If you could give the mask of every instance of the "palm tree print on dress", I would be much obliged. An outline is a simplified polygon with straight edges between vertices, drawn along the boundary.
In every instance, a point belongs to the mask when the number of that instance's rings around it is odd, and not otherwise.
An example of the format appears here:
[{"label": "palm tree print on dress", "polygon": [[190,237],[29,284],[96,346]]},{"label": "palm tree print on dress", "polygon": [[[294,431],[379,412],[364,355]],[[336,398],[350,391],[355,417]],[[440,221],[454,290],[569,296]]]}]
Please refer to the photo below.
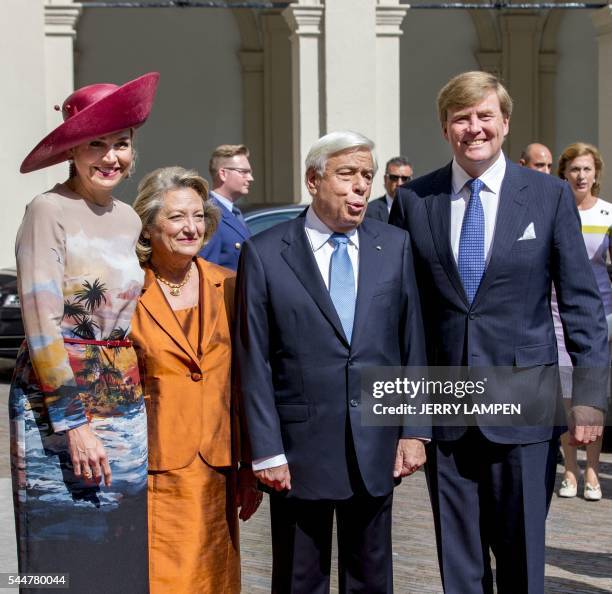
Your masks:
[{"label": "palm tree print on dress", "polygon": [[[108,414],[119,413],[122,406],[132,403],[138,395],[133,382],[122,373],[115,365],[115,350],[102,349],[96,345],[85,345],[80,367],[74,371],[80,385],[84,384],[88,387],[80,395],[89,416],[97,413]],[[71,331],[77,338],[94,341],[99,326],[92,318],[98,309],[107,303],[106,295],[107,288],[98,278],[92,282],[84,281],[81,288],[75,292],[73,301],[64,301],[63,319],[74,321]],[[112,330],[107,337],[100,340],[124,340],[127,331],[120,327]]]}]

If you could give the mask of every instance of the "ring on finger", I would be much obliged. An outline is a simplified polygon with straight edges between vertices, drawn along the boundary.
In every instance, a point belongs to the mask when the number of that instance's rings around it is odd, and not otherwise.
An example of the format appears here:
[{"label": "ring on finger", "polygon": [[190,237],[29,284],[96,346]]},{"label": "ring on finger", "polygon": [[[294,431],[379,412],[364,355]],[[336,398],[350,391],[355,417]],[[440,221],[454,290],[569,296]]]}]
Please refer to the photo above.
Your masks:
[{"label": "ring on finger", "polygon": [[88,479],[92,478],[93,474],[91,470],[89,469],[85,470],[83,470],[82,474],[84,478]]}]

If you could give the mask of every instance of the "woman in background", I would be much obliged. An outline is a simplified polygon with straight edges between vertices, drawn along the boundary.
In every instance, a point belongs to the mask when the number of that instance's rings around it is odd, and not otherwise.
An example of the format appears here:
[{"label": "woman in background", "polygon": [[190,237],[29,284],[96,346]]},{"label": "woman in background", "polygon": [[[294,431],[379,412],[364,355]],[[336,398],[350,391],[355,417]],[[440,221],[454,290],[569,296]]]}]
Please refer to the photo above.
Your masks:
[{"label": "woman in background", "polygon": [[[602,298],[606,315],[610,323],[612,312],[612,288],[606,265],[608,256],[611,252],[610,235],[612,228],[612,205],[598,197],[603,167],[603,162],[599,150],[594,146],[580,141],[566,147],[559,160],[558,169],[559,177],[568,181],[572,189],[581,220],[584,241],[591,264]],[[566,349],[556,298],[553,293],[552,308],[556,331],[563,397],[568,413],[572,394],[572,364]],[[603,436],[596,441],[586,446],[586,468],[584,476],[584,499],[591,501],[599,501],[602,497],[602,492],[598,477],[599,460]],[[576,497],[580,472],[577,462],[577,448],[570,444],[569,432],[560,436],[565,463],[565,474],[559,490],[559,497]]]},{"label": "woman in background", "polygon": [[67,573],[71,593],[147,592],[146,503],[146,417],[135,352],[126,336],[142,285],[143,275],[134,251],[141,227],[138,217],[129,206],[113,198],[113,190],[132,172],[134,161],[133,132],[150,114],[159,74],[150,73],[123,85],[96,84],[81,88],[67,98],[62,107],[64,122],[37,145],[24,161],[20,170],[25,173],[70,160],[69,180],[40,195],[29,204],[16,239],[18,282],[26,339],[18,355],[10,395],[11,458],[20,573],[35,574]]}]

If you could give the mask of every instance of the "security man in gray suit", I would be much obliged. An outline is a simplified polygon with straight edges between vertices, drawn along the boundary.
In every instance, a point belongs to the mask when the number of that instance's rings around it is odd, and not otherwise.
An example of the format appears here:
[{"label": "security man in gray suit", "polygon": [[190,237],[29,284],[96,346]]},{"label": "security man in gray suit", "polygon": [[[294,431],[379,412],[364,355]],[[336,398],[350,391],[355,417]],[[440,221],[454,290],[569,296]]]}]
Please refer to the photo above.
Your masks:
[{"label": "security man in gray suit", "polygon": [[403,156],[398,156],[389,160],[386,165],[384,179],[384,184],[386,192],[384,196],[369,202],[366,213],[366,217],[374,218],[383,222],[388,222],[389,215],[393,201],[395,198],[398,187],[402,184],[409,182],[413,176],[413,168],[409,160]]}]

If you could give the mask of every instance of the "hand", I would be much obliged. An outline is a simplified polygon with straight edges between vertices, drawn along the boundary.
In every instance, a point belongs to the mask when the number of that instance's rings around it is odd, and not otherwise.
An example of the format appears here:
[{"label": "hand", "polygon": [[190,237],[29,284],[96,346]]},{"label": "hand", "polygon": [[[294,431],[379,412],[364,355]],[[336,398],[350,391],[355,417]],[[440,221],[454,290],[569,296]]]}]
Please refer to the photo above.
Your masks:
[{"label": "hand", "polygon": [[397,448],[395,463],[393,474],[394,478],[405,477],[417,471],[426,461],[426,456],[424,444],[420,439],[405,438],[399,440]]},{"label": "hand", "polygon": [[253,472],[259,481],[260,481],[265,485],[278,491],[287,490],[291,490],[291,477],[288,465],[284,464],[282,465]]},{"label": "hand", "polygon": [[568,421],[569,427],[569,444],[573,446],[587,445],[596,441],[600,438],[603,433],[604,416],[602,411],[598,408],[581,405],[573,406],[570,410]]},{"label": "hand", "polygon": [[240,508],[239,518],[244,521],[248,520],[255,512],[261,503],[263,495],[257,487],[257,481],[251,468],[242,467],[238,472],[237,506]]},{"label": "hand", "polygon": [[112,475],[106,452],[101,442],[93,433],[90,428],[89,424],[84,424],[76,428],[66,431],[66,438],[75,476],[80,477],[87,481],[92,481],[99,484],[103,476],[104,483],[107,487],[111,485],[112,479]]}]

